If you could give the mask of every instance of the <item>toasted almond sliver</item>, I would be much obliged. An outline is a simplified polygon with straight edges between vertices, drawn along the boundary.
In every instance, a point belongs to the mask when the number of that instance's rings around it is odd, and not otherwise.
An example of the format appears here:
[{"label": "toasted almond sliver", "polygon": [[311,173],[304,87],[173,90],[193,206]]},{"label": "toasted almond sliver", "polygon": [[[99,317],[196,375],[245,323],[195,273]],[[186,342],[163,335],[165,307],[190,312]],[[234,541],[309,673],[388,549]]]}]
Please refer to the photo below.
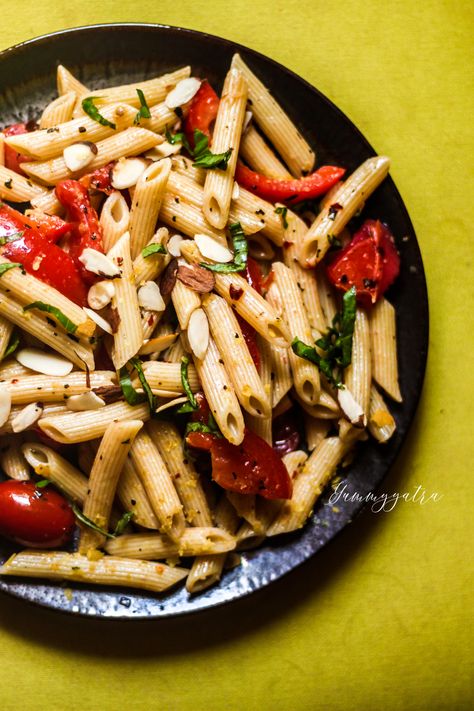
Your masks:
[{"label": "toasted almond sliver", "polygon": [[84,310],[93,321],[103,330],[107,333],[111,335],[113,334],[113,330],[111,324],[93,310],[86,307],[84,307]]},{"label": "toasted almond sliver", "polygon": [[193,98],[199,89],[201,84],[201,81],[194,77],[190,77],[182,80],[170,91],[166,97],[165,102],[166,106],[170,109],[174,109],[185,104]]},{"label": "toasted almond sliver", "polygon": [[43,408],[40,403],[30,403],[18,413],[12,421],[12,429],[15,434],[23,431],[32,426],[41,416],[43,412]]},{"label": "toasted almond sliver", "polygon": [[66,376],[72,371],[73,367],[72,362],[56,354],[46,352],[36,348],[23,348],[15,354],[16,360],[23,366],[32,370],[46,375],[57,376]]},{"label": "toasted almond sliver", "polygon": [[232,200],[238,200],[240,196],[240,189],[239,184],[235,181],[234,181],[232,193]]},{"label": "toasted almond sliver", "polygon": [[98,282],[90,287],[87,298],[89,307],[92,309],[99,310],[108,305],[111,301],[115,293],[114,283],[109,280],[104,280]]},{"label": "toasted almond sliver", "polygon": [[167,141],[165,141],[160,144],[154,147],[145,153],[145,158],[155,161],[160,160],[166,157],[179,153],[182,147],[181,143],[172,144]]},{"label": "toasted almond sliver", "polygon": [[242,133],[244,133],[248,127],[253,117],[253,112],[251,111],[246,111],[245,113],[244,120],[242,128]]},{"label": "toasted almond sliver", "polygon": [[181,254],[181,244],[184,240],[183,236],[176,234],[170,237],[167,244],[167,248],[170,255],[174,257],[179,257]]},{"label": "toasted almond sliver", "polygon": [[111,183],[114,188],[120,190],[126,189],[134,186],[147,167],[147,162],[140,158],[122,158],[117,161],[112,170],[111,179]]},{"label": "toasted almond sliver", "polygon": [[350,390],[346,387],[338,390],[338,400],[345,417],[356,427],[362,427],[366,426],[367,422],[365,414],[361,406],[355,399]]},{"label": "toasted almond sliver", "polygon": [[93,273],[104,277],[113,278],[120,276],[120,269],[109,257],[95,249],[87,247],[83,250],[79,257],[79,260],[87,270]]},{"label": "toasted almond sliver", "polygon": [[191,315],[188,326],[187,331],[188,342],[193,353],[199,360],[203,360],[206,354],[209,342],[209,326],[207,317],[203,309],[199,308],[194,311]]},{"label": "toasted almond sliver", "polygon": [[173,344],[176,339],[178,335],[177,333],[171,333],[169,334],[164,334],[160,336],[154,338],[148,339],[144,341],[142,346],[139,351],[139,355],[146,355],[161,352]]},{"label": "toasted almond sliver", "polygon": [[97,146],[93,143],[85,141],[74,143],[66,147],[63,152],[63,159],[68,169],[73,172],[81,170],[89,164],[97,153]]},{"label": "toasted almond sliver", "polygon": [[141,307],[147,310],[160,312],[165,310],[166,305],[161,294],[159,286],[154,281],[147,281],[138,289],[138,302]]},{"label": "toasted almond sliver", "polygon": [[0,427],[4,425],[8,419],[11,409],[11,393],[4,384],[0,384]]},{"label": "toasted almond sliver", "polygon": [[233,261],[233,254],[229,249],[220,244],[210,236],[202,234],[196,234],[194,239],[202,255],[207,258],[219,263],[227,263]]},{"label": "toasted almond sliver", "polygon": [[158,413],[163,411],[167,409],[183,403],[187,401],[188,398],[186,396],[182,396],[168,402],[158,407],[155,411],[155,413]]},{"label": "toasted almond sliver", "polygon": [[69,410],[76,411],[81,411],[96,410],[105,406],[105,401],[102,399],[92,391],[87,391],[87,392],[69,397],[66,402],[66,406]]}]

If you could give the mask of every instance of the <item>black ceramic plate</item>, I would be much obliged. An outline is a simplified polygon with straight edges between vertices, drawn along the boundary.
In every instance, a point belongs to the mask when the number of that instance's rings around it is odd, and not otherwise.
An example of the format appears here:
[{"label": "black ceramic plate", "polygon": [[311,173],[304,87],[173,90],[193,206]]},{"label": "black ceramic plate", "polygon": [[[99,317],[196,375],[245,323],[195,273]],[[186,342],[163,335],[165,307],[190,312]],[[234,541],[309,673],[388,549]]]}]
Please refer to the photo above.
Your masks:
[{"label": "black ceramic plate", "polygon": [[[349,120],[329,101],[305,81],[275,62],[251,50],[222,39],[188,30],[152,25],[127,24],[88,27],[51,34],[14,47],[0,54],[0,113],[2,125],[37,117],[46,103],[54,97],[56,64],[63,63],[87,85],[93,88],[138,80],[174,69],[179,65],[190,64],[196,76],[207,77],[219,91],[234,51],[239,51],[286,110],[317,152],[320,162],[333,162],[345,166],[349,173],[375,152]],[[15,596],[58,610],[94,616],[126,618],[165,617],[196,611],[234,600],[266,585],[287,573],[314,554],[352,520],[362,506],[358,501],[338,502],[337,513],[329,503],[327,493],[319,502],[310,521],[301,532],[281,538],[243,555],[242,565],[225,573],[219,585],[191,598],[182,588],[160,597],[128,590],[69,586],[5,578],[0,581],[0,589]],[[376,489],[385,477],[401,446],[413,417],[422,387],[428,344],[428,304],[422,261],[413,228],[402,200],[392,180],[388,178],[368,202],[364,216],[384,219],[391,227],[401,254],[401,274],[389,296],[396,307],[399,331],[399,360],[403,405],[392,407],[397,424],[397,433],[385,447],[368,442],[361,446],[346,479],[348,493],[356,492],[363,496]],[[4,560],[11,550],[6,543],[0,541],[0,560]]]}]

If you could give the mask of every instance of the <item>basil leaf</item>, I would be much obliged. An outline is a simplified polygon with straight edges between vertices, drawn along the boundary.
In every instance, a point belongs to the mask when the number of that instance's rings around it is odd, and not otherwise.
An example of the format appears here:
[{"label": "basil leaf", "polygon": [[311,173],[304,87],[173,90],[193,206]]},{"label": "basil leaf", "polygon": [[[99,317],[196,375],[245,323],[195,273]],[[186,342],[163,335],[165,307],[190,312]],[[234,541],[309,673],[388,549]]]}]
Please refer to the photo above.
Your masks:
[{"label": "basil leaf", "polygon": [[141,253],[144,258],[156,254],[166,254],[167,250],[165,249],[164,245],[157,243],[152,243],[143,248]]},{"label": "basil leaf", "polygon": [[27,311],[31,309],[37,309],[41,311],[49,313],[55,316],[60,324],[61,324],[68,333],[74,333],[77,329],[77,325],[75,324],[56,307],[46,303],[39,301],[35,301],[23,307],[23,311]]},{"label": "basil leaf", "polygon": [[165,132],[166,139],[170,144],[174,145],[180,142],[186,150],[193,156],[193,151],[191,148],[186,136],[183,132],[179,132],[172,135],[167,126]]},{"label": "basil leaf", "polygon": [[114,531],[114,537],[117,537],[123,534],[127,526],[135,516],[135,512],[129,511],[124,513],[118,521]]},{"label": "basil leaf", "polygon": [[20,267],[21,269],[23,265],[20,263],[7,262],[0,264],[0,278],[6,272],[11,269],[15,267]]},{"label": "basil leaf", "polygon": [[90,118],[104,126],[107,126],[113,129],[116,129],[116,124],[110,121],[100,114],[99,109],[94,105],[94,100],[101,97],[94,96],[83,99],[82,104],[82,108],[86,114],[88,114]]},{"label": "basil leaf", "polygon": [[212,271],[222,273],[227,273],[243,271],[246,267],[248,256],[248,246],[246,237],[239,222],[230,225],[230,230],[233,242],[234,254],[234,258],[233,262],[212,264],[206,263],[201,263],[200,266]]},{"label": "basil leaf", "polygon": [[119,380],[119,384],[122,390],[124,396],[127,403],[132,406],[140,404],[145,401],[146,397],[144,393],[137,392],[133,386],[131,381],[129,372],[126,366],[123,366],[120,370],[118,376]]},{"label": "basil leaf", "polygon": [[195,145],[193,155],[195,159],[194,166],[209,169],[217,169],[226,170],[233,150],[232,148],[223,153],[217,154],[212,153],[208,147],[208,139],[206,135],[197,129],[194,129],[194,141]]},{"label": "basil leaf", "polygon": [[286,229],[288,228],[287,216],[288,208],[286,207],[279,207],[275,208],[275,213],[281,215],[283,227]]},{"label": "basil leaf", "polygon": [[181,380],[184,391],[188,398],[188,402],[183,404],[177,411],[178,414],[181,414],[197,410],[198,406],[197,401],[193,393],[189,383],[188,373],[189,359],[187,356],[183,356],[181,360]]},{"label": "basil leaf", "polygon": [[115,535],[108,532],[103,529],[97,525],[89,518],[78,508],[76,504],[71,503],[71,505],[73,512],[76,517],[82,524],[100,534],[108,538],[113,539],[115,538]]},{"label": "basil leaf", "polygon": [[341,334],[338,339],[341,350],[341,360],[340,365],[345,368],[351,363],[352,347],[353,334],[355,325],[357,307],[356,300],[356,287],[352,286],[344,295],[343,300],[343,309],[341,319]]},{"label": "basil leaf", "polygon": [[141,89],[136,89],[140,102],[140,107],[138,112],[135,117],[134,122],[134,126],[140,123],[141,118],[147,119],[151,118],[151,114],[143,92]]},{"label": "basil leaf", "polygon": [[41,489],[46,487],[52,483],[51,480],[45,478],[40,480],[35,483],[35,487]]},{"label": "basil leaf", "polygon": [[20,341],[18,331],[14,330],[11,335],[6,349],[4,353],[3,358],[4,359],[15,352],[19,345]]},{"label": "basil leaf", "polygon": [[140,382],[144,390],[145,398],[148,402],[150,413],[153,415],[156,408],[156,399],[150,387],[143,371],[141,362],[138,356],[130,359],[129,363],[131,364],[136,371]]},{"label": "basil leaf", "polygon": [[12,233],[12,234],[0,237],[0,246],[2,246],[8,243],[10,243],[22,238],[24,234],[24,232],[20,231],[18,232]]},{"label": "basil leaf", "polygon": [[341,380],[333,375],[333,364],[329,358],[320,357],[315,348],[306,344],[297,338],[292,340],[291,346],[293,351],[296,355],[309,361],[315,364],[318,368],[327,378],[332,384],[339,388],[343,387]]}]

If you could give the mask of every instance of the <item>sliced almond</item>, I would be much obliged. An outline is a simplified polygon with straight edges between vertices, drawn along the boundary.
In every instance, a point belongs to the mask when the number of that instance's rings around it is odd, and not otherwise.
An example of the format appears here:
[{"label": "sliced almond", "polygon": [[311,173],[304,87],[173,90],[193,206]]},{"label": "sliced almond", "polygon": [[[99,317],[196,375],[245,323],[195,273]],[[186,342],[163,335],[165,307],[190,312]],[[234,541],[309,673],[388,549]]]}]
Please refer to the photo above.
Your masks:
[{"label": "sliced almond", "polygon": [[94,311],[84,306],[84,310],[93,321],[103,330],[108,334],[112,335],[114,331],[110,323]]},{"label": "sliced almond", "polygon": [[106,255],[92,248],[85,248],[79,257],[79,261],[83,264],[86,269],[91,272],[107,278],[114,278],[120,276],[120,270],[116,264]]},{"label": "sliced almond", "polygon": [[138,301],[140,306],[145,309],[151,311],[156,311],[160,312],[165,310],[166,305],[161,294],[159,286],[154,281],[146,281],[138,290]]},{"label": "sliced almond", "polygon": [[367,423],[366,417],[362,408],[356,400],[350,390],[346,387],[338,390],[338,398],[339,404],[347,420],[355,427],[365,427]]},{"label": "sliced almond", "polygon": [[253,115],[252,111],[246,111],[245,114],[242,129],[242,133],[244,133],[248,127],[253,117]]},{"label": "sliced almond", "polygon": [[196,234],[194,239],[202,255],[207,258],[219,263],[227,263],[233,261],[233,253],[226,247],[217,242],[216,240],[209,236],[204,234]]},{"label": "sliced almond", "polygon": [[203,309],[199,308],[192,313],[188,323],[187,334],[189,344],[193,353],[199,360],[203,360],[206,354],[209,343],[209,326],[207,317]]},{"label": "sliced almond", "polygon": [[158,413],[175,406],[182,404],[188,400],[187,396],[182,396],[165,403],[157,408],[154,413]]},{"label": "sliced almond", "polygon": [[174,257],[179,257],[181,254],[181,243],[185,240],[180,234],[175,234],[170,237],[167,244],[167,248],[169,253]]},{"label": "sliced almond", "polygon": [[177,278],[184,284],[198,293],[209,293],[214,288],[215,282],[214,274],[209,270],[202,267],[196,264],[190,265],[182,265],[178,267]]},{"label": "sliced almond", "polygon": [[67,409],[74,411],[81,411],[96,410],[105,406],[105,401],[102,399],[95,393],[91,391],[87,391],[87,392],[69,397],[66,403]]},{"label": "sliced almond", "polygon": [[68,169],[73,172],[81,170],[87,166],[94,158],[98,151],[97,147],[94,143],[87,141],[70,144],[63,150],[63,158]]},{"label": "sliced almond", "polygon": [[234,201],[239,199],[240,195],[240,189],[239,184],[235,181],[234,181],[232,193],[231,197]]},{"label": "sliced almond", "polygon": [[11,409],[11,393],[7,388],[5,384],[0,384],[0,428],[7,422]]},{"label": "sliced almond", "polygon": [[163,273],[160,284],[160,292],[163,297],[168,296],[172,291],[176,282],[178,267],[178,260],[175,258],[170,261],[170,262]]},{"label": "sliced almond", "polygon": [[192,99],[200,88],[201,82],[200,80],[194,77],[190,77],[180,81],[167,95],[165,101],[166,106],[171,109],[182,106]]},{"label": "sliced almond", "polygon": [[113,283],[107,279],[96,283],[90,287],[87,298],[90,309],[100,310],[110,303],[115,293],[115,288]]},{"label": "sliced almond", "polygon": [[176,339],[178,334],[176,333],[172,333],[163,335],[153,338],[144,340],[143,344],[139,351],[139,355],[147,355],[161,352],[172,345]]},{"label": "sliced almond", "polygon": [[112,170],[111,179],[111,183],[114,188],[120,190],[126,189],[136,185],[138,180],[147,167],[147,162],[141,158],[135,158],[122,158],[117,161]]},{"label": "sliced almond", "polygon": [[40,417],[42,416],[43,410],[41,403],[30,403],[18,413],[11,423],[13,432],[18,433],[27,429],[37,422]]},{"label": "sliced almond", "polygon": [[34,348],[23,348],[15,354],[16,360],[23,366],[32,370],[46,375],[57,376],[65,376],[69,374],[73,368],[72,362],[56,354],[50,353]]},{"label": "sliced almond", "polygon": [[145,158],[155,161],[160,160],[166,157],[179,153],[182,147],[181,143],[172,144],[167,141],[165,141],[160,144],[154,147],[145,153]]}]

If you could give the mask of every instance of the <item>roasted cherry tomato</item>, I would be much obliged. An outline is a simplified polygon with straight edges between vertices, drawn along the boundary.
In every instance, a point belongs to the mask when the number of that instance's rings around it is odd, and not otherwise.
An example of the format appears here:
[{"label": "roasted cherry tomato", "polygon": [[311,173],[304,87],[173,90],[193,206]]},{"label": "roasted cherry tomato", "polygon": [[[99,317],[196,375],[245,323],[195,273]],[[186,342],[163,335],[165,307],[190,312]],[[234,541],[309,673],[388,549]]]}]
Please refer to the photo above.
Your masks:
[{"label": "roasted cherry tomato", "polygon": [[195,432],[190,431],[186,436],[186,443],[190,446],[196,449],[210,451],[212,447],[215,437],[212,433],[206,433],[197,431]]},{"label": "roasted cherry tomato", "polygon": [[273,448],[277,454],[281,457],[288,453],[298,449],[301,439],[298,427],[298,423],[296,417],[295,411],[293,408],[274,419],[272,425],[272,430]]},{"label": "roasted cherry tomato", "polygon": [[379,221],[367,220],[354,236],[350,243],[337,254],[327,269],[329,280],[338,288],[346,291],[355,285],[357,292],[357,299],[363,306],[370,306],[376,302],[393,282],[398,275],[400,266],[400,261],[393,237],[388,227]]},{"label": "roasted cherry tomato", "polygon": [[[21,154],[16,151],[6,143],[4,145],[4,151],[5,167],[6,167],[24,176],[25,174],[20,166],[21,163],[30,161],[31,160],[28,156]],[[2,130],[5,137],[16,135],[19,135],[30,132],[38,127],[34,122],[29,122],[27,123],[16,123]]]},{"label": "roasted cherry tomato", "polygon": [[216,118],[219,105],[219,97],[207,81],[203,81],[198,91],[191,101],[186,119],[184,125],[184,130],[187,138],[191,146],[194,147],[194,131],[198,130],[205,134],[210,142],[211,136],[211,127]]},{"label": "roasted cherry tomato", "polygon": [[81,177],[79,181],[86,189],[99,191],[109,195],[115,190],[111,184],[112,176],[112,170],[115,164],[115,160],[102,167],[97,169],[96,170]]},{"label": "roasted cherry tomato", "polygon": [[49,486],[39,489],[33,482],[13,481],[15,480],[0,482],[0,534],[22,545],[38,548],[52,548],[64,545],[71,539],[75,524],[75,518],[71,507],[65,498]]}]

